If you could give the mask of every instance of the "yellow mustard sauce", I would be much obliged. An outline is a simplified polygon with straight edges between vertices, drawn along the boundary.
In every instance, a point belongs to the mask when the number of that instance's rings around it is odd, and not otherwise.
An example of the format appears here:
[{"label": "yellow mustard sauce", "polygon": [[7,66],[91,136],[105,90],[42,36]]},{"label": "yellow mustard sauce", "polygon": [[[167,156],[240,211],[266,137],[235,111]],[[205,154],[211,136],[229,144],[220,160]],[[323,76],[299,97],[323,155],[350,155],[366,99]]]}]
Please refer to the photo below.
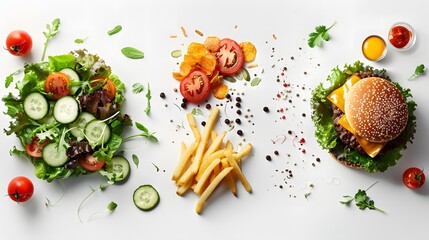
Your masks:
[{"label": "yellow mustard sauce", "polygon": [[385,55],[387,50],[385,41],[379,36],[373,35],[368,37],[364,40],[364,41],[362,45],[362,50],[365,57],[369,60],[374,61],[378,61],[384,58]]}]

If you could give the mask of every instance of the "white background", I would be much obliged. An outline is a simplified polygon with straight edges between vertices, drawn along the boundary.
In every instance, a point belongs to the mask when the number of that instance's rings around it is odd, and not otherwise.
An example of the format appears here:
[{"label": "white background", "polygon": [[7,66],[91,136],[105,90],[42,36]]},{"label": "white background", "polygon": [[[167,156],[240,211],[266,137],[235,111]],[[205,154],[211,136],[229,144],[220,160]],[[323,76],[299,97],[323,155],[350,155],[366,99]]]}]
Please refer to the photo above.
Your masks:
[{"label": "white background", "polygon": [[[21,58],[12,56],[6,51],[0,51],[0,80],[28,62],[40,62],[46,24],[57,18],[61,19],[60,33],[49,43],[47,55],[63,54],[75,49],[84,48],[101,56],[124,81],[128,89],[125,110],[136,121],[144,123],[160,140],[159,144],[152,144],[140,139],[125,144],[125,154],[130,160],[133,153],[140,157],[139,168],[131,162],[132,174],[128,182],[110,187],[93,195],[82,208],[81,213],[84,223],[78,221],[77,208],[92,186],[96,187],[104,181],[101,176],[91,175],[50,183],[38,179],[33,175],[34,168],[27,160],[9,156],[9,150],[19,141],[13,136],[0,135],[1,148],[0,191],[6,195],[7,184],[14,176],[25,175],[32,179],[35,186],[35,194],[29,202],[18,205],[6,196],[0,198],[0,235],[2,239],[117,239],[121,238],[198,239],[238,238],[291,239],[395,239],[424,236],[428,211],[429,183],[416,192],[403,186],[401,175],[410,165],[428,169],[427,157],[429,153],[427,145],[428,127],[427,75],[408,81],[416,66],[422,63],[427,64],[429,33],[427,26],[427,4],[423,1],[404,2],[359,0],[349,1],[93,1],[70,1],[22,1],[13,4],[3,2],[0,11],[0,42],[4,45],[7,34],[14,29],[25,29],[33,38],[34,44],[31,56]],[[243,109],[251,109],[253,125],[245,123],[240,126],[245,132],[245,139],[254,145],[253,155],[244,161],[243,169],[254,190],[250,195],[239,185],[238,199],[234,197],[225,189],[220,189],[210,198],[201,216],[194,212],[197,196],[190,192],[184,197],[176,196],[171,174],[178,159],[180,141],[191,143],[184,110],[180,111],[174,104],[180,104],[179,95],[172,90],[179,85],[171,76],[171,72],[178,69],[177,60],[170,56],[171,51],[185,48],[192,41],[204,42],[204,38],[194,33],[196,28],[207,36],[212,35],[253,42],[259,51],[255,62],[260,66],[250,71],[262,78],[261,85],[254,87],[238,82],[229,86],[243,93]],[[326,78],[332,68],[359,60],[366,62],[360,50],[361,43],[367,35],[376,34],[386,38],[390,26],[397,21],[406,21],[415,28],[417,35],[416,45],[408,52],[397,52],[389,46],[386,58],[380,62],[371,64],[378,68],[386,68],[391,78],[411,90],[418,105],[417,114],[418,131],[414,143],[405,151],[401,161],[384,173],[372,174],[344,167],[333,160],[317,144],[314,138],[309,101],[311,89]],[[157,188],[161,197],[160,205],[152,212],[141,212],[132,203],[132,192],[140,184],[151,184]],[[367,192],[378,207],[385,210],[386,214],[370,210],[361,211],[354,205],[347,207],[339,203],[342,195],[352,195],[359,189],[365,189],[378,180],[378,183]],[[338,22],[330,31],[331,41],[325,42],[322,48],[308,48],[307,36],[318,25],[331,25],[334,21]],[[275,80],[283,67],[289,68],[285,73],[286,81],[292,83],[292,105],[285,100],[272,100],[282,88]],[[146,106],[145,94],[132,94],[131,85],[136,82],[152,84],[152,109],[149,117],[142,111]],[[290,135],[284,143],[273,144],[271,140],[290,129],[306,139],[303,147],[308,151],[304,155]],[[126,46],[132,46],[144,51],[146,57],[141,60],[126,59],[119,50]],[[110,201],[115,201],[119,207],[111,214],[100,214],[90,219],[94,212],[103,211]],[[45,207],[45,197],[55,201],[61,196],[61,184],[65,190],[64,198],[53,207]],[[275,170],[292,169],[294,176],[286,184],[282,183],[285,175]],[[244,140],[235,134],[237,127],[226,136],[239,148],[238,143]],[[108,36],[106,32],[120,23],[124,29],[116,35]],[[275,110],[285,107],[291,108],[285,113],[286,121]],[[235,111],[221,109],[221,117],[233,116]],[[0,119],[1,127],[6,128],[10,119],[3,115]],[[75,38],[88,38],[83,45],[74,43]],[[203,105],[204,115],[196,119],[202,122],[209,114]],[[183,37],[180,30],[181,25],[188,31],[188,38]],[[3,97],[9,90],[1,84],[0,92]],[[229,130],[224,124],[218,124],[216,130]],[[158,96],[162,91],[168,96],[164,101]],[[266,105],[272,110],[267,114],[261,110]],[[314,183],[314,189],[305,188],[310,181]],[[271,163],[265,160],[266,154],[273,157]],[[213,105],[219,102],[212,97],[209,102]],[[185,122],[185,130],[176,127]],[[279,157],[273,154],[274,149],[280,151]],[[307,200],[303,195],[311,191]],[[161,168],[158,173],[153,164]]]}]

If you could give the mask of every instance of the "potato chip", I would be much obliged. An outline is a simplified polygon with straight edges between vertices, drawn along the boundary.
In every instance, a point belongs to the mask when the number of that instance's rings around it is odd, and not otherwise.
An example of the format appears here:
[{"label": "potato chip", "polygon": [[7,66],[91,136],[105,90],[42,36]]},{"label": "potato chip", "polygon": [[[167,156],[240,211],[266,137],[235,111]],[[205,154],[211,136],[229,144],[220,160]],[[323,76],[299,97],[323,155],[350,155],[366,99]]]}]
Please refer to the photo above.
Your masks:
[{"label": "potato chip", "polygon": [[180,81],[184,79],[186,76],[182,76],[179,72],[173,72],[173,78]]},{"label": "potato chip", "polygon": [[187,53],[187,54],[192,55],[194,55],[198,60],[207,53],[208,53],[208,51],[203,44],[194,42],[193,42],[188,46]]},{"label": "potato chip", "polygon": [[202,70],[208,75],[211,75],[215,69],[216,68],[217,60],[213,53],[208,52],[210,53],[208,53],[200,58],[199,65]]},{"label": "potato chip", "polygon": [[218,99],[224,99],[226,96],[228,92],[228,86],[221,82],[219,82],[212,87],[212,92],[214,96]]},{"label": "potato chip", "polygon": [[241,44],[240,42],[240,47],[241,47],[244,54],[244,58],[245,62],[250,62],[254,60],[256,56],[256,51],[257,53],[256,47],[250,42],[242,42]]},{"label": "potato chip", "polygon": [[211,53],[219,51],[220,47],[220,39],[218,37],[214,36],[209,36],[211,37],[207,37],[204,43],[204,45]]},{"label": "potato chip", "polygon": [[186,54],[185,53],[183,62],[187,62],[191,67],[193,67],[197,64],[198,60],[197,59],[194,55]]},{"label": "potato chip", "polygon": [[185,76],[185,77],[189,75],[193,68],[193,66],[191,66],[188,62],[184,61],[180,64],[180,74],[181,76]]}]

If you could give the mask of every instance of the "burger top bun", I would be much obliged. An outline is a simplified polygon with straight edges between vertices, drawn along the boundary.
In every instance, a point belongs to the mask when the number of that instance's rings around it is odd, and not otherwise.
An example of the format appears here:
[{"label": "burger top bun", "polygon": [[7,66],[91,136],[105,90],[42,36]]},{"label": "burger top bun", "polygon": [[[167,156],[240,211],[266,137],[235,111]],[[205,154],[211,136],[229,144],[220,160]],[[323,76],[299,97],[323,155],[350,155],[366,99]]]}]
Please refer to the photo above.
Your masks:
[{"label": "burger top bun", "polygon": [[408,117],[408,111],[406,101],[401,93],[394,84],[382,78],[376,77],[371,77],[362,79],[356,83],[348,93],[345,100],[345,115],[351,127],[355,130],[358,135],[371,142],[382,143],[390,141],[400,135],[407,125]]}]

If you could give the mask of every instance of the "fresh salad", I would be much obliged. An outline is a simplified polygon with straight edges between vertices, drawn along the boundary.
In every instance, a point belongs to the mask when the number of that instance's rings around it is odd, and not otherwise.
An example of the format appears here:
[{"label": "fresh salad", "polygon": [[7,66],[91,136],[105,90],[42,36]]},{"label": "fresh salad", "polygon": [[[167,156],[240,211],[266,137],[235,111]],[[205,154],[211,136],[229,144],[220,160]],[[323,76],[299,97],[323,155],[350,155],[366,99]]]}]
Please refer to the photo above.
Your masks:
[{"label": "fresh salad", "polygon": [[[15,82],[16,91],[11,92],[2,99],[7,108],[6,114],[13,118],[5,132],[9,135],[16,134],[25,150],[20,150],[15,146],[10,153],[27,157],[35,167],[35,175],[39,178],[50,182],[56,179],[60,179],[97,172],[112,180],[123,180],[129,172],[129,162],[116,154],[124,139],[120,136],[126,126],[132,126],[132,121],[128,115],[121,112],[121,107],[125,99],[125,86],[99,56],[89,53],[85,50],[78,50],[67,54],[56,56],[50,56],[48,62],[26,64],[23,69],[24,77],[20,80]],[[6,80],[6,87],[10,86],[13,80],[12,74]]]}]

